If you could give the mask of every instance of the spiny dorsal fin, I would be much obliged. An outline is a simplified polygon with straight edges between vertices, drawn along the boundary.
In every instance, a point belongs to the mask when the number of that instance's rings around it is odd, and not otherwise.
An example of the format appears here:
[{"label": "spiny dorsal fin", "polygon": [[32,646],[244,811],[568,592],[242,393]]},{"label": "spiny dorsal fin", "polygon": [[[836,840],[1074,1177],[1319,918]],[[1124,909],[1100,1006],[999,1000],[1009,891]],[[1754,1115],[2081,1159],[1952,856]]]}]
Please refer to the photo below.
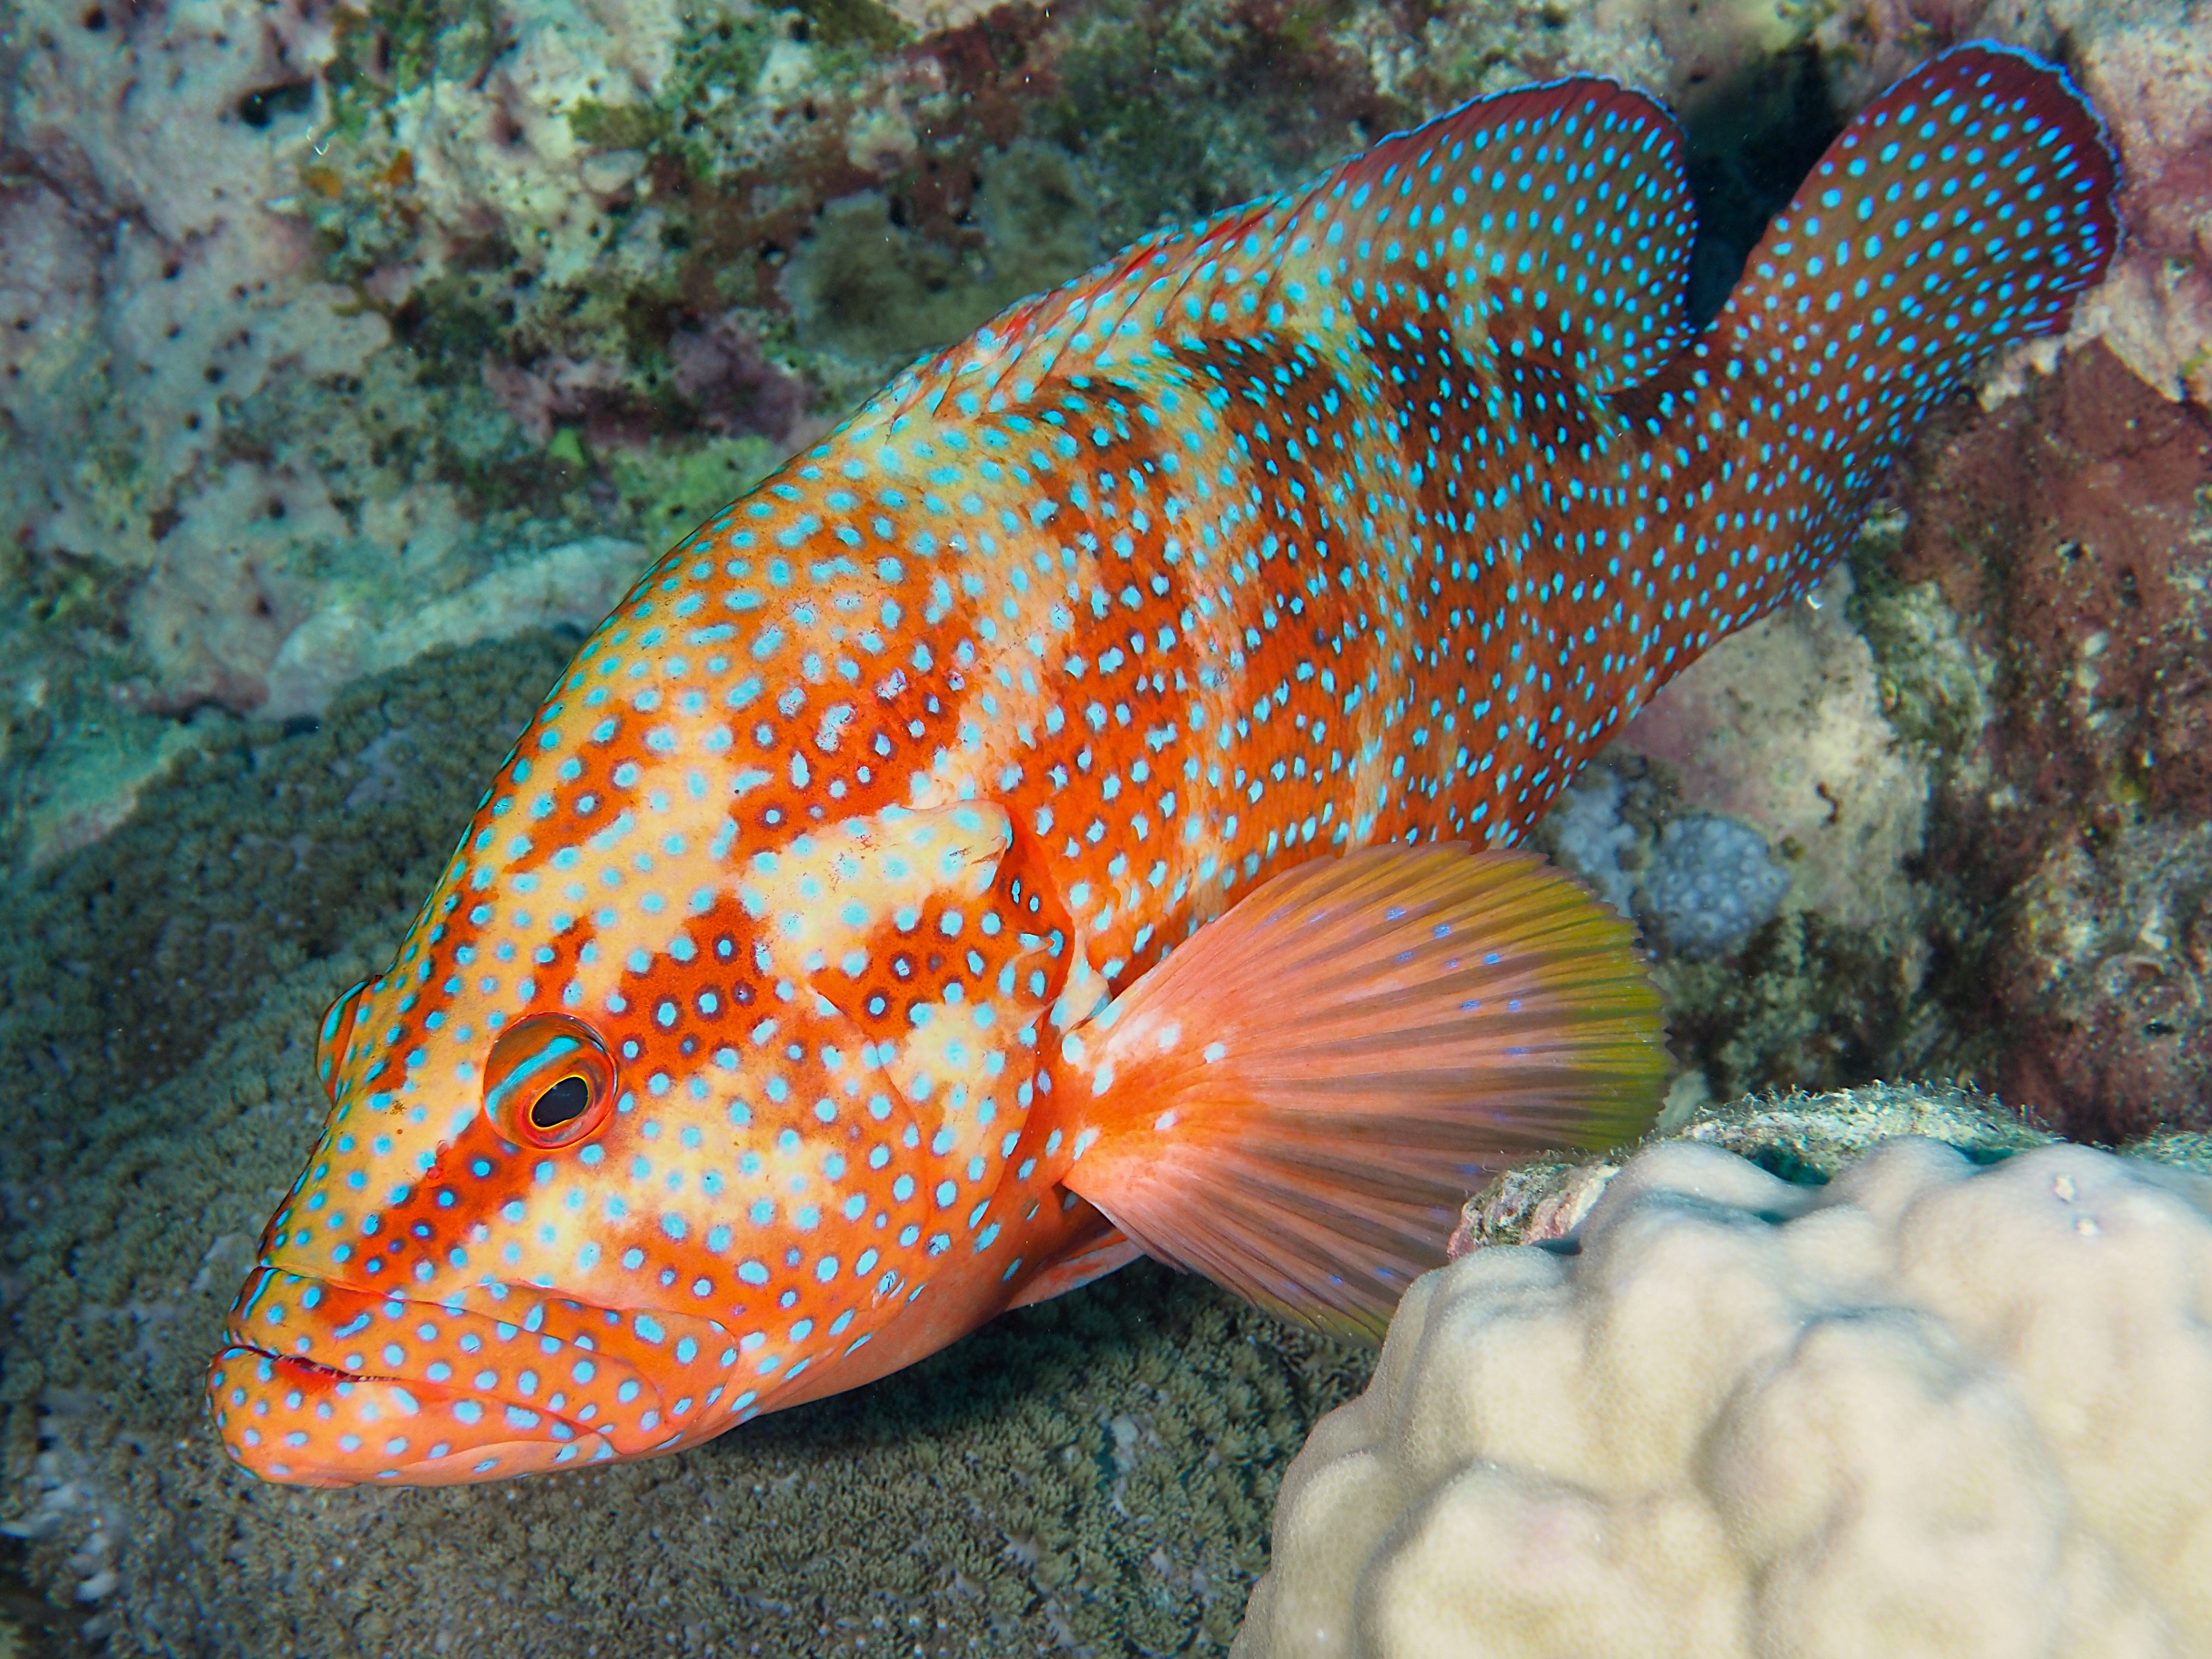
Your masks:
[{"label": "spiny dorsal fin", "polygon": [[1346,161],[1310,185],[1227,210],[1196,225],[1158,231],[1059,289],[1018,302],[967,340],[915,366],[884,412],[935,410],[948,398],[970,415],[1028,403],[1054,376],[1152,388],[1188,380],[1182,360],[1197,347],[1226,339],[1352,351],[1370,328],[1429,323],[1470,353],[1486,339],[1498,353],[1539,356],[1594,395],[1636,380],[1679,348],[1693,222],[1679,127],[1657,103],[1607,78],[1577,78],[1477,100]]}]

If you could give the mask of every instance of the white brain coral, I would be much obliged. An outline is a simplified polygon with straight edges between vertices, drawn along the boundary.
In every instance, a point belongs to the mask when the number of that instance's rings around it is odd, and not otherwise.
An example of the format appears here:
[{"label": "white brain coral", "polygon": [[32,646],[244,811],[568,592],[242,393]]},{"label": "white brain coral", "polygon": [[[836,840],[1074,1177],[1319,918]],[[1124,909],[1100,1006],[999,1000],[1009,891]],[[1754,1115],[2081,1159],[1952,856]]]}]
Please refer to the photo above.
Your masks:
[{"label": "white brain coral", "polygon": [[2069,1145],[2022,1153],[1984,1170],[1933,1140],[1889,1141],[1821,1189],[1796,1188],[1728,1152],[1681,1143],[1644,1152],[1618,1175],[1578,1231],[1579,1254],[1532,1245],[1483,1249],[1416,1281],[1401,1304],[1368,1392],[1322,1420],[1288,1473],[1277,1506],[1272,1571],[1255,1589],[1233,1659],[1526,1655],[1562,1659],[1766,1656],[2148,1656],[2212,1653],[2212,1179]]}]

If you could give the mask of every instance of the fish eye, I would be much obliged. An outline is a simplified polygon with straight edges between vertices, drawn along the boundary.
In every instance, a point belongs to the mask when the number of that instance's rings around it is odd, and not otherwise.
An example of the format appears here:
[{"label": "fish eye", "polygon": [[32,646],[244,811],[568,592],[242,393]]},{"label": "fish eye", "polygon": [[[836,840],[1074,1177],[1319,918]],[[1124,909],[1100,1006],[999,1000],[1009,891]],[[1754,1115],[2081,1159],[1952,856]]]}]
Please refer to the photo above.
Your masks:
[{"label": "fish eye", "polygon": [[617,1068],[604,1042],[587,1024],[568,1015],[545,1014],[528,1017],[505,1030],[494,1044],[485,1068],[484,1111],[491,1125],[504,1139],[519,1145],[549,1150],[574,1146],[597,1132],[609,1118],[617,1091]]},{"label": "fish eye", "polygon": [[552,1132],[569,1123],[589,1109],[592,1101],[591,1085],[581,1075],[573,1074],[563,1078],[540,1094],[532,1106],[527,1115],[531,1126],[543,1132]]},{"label": "fish eye", "polygon": [[344,1057],[356,1015],[370,981],[364,980],[355,984],[336,999],[326,1012],[318,1033],[315,1054],[317,1075],[335,1105],[337,1102],[337,1072]]}]

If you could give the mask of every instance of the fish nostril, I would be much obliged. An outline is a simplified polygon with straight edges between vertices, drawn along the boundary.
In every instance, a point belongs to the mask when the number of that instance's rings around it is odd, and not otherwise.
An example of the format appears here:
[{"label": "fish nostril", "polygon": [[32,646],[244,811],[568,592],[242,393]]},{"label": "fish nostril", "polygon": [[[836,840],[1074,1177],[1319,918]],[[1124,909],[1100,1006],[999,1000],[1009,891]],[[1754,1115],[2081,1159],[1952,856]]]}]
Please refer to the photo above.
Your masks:
[{"label": "fish nostril", "polygon": [[555,1130],[583,1115],[592,1103],[590,1085],[582,1076],[572,1075],[561,1079],[539,1095],[529,1115],[532,1125],[543,1132]]}]

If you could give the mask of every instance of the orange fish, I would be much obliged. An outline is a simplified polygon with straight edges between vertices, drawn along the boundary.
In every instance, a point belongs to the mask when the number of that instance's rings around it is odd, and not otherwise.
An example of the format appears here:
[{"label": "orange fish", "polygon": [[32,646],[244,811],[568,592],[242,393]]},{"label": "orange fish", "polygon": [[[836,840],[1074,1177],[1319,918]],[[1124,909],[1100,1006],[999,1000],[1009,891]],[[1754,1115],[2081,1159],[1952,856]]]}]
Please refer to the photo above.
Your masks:
[{"label": "orange fish", "polygon": [[1477,100],[1287,192],[1147,240],[911,368],[836,432],[661,559],[582,649],[514,748],[388,971],[338,999],[317,1051],[333,1109],[307,1167],[268,1226],[208,1382],[226,1448],[259,1476],[305,1484],[463,1482],[669,1451],[908,1364],[992,1318],[1150,1254],[1326,1328],[1378,1331],[1409,1279],[1439,1261],[1463,1194],[1513,1157],[1632,1134],[1651,1111],[1663,1067],[1656,1005],[1621,922],[1511,843],[1619,722],[1705,647],[1816,580],[1896,449],[1972,363],[2002,343],[2057,329],[2115,248],[2115,167],[2096,118],[2057,71],[2020,53],[1969,46],[1933,61],[1856,118],[1761,242],[1725,313],[1694,337],[1682,318],[1692,224],[1679,131],[1656,103],[1607,81],[1578,79]]}]

